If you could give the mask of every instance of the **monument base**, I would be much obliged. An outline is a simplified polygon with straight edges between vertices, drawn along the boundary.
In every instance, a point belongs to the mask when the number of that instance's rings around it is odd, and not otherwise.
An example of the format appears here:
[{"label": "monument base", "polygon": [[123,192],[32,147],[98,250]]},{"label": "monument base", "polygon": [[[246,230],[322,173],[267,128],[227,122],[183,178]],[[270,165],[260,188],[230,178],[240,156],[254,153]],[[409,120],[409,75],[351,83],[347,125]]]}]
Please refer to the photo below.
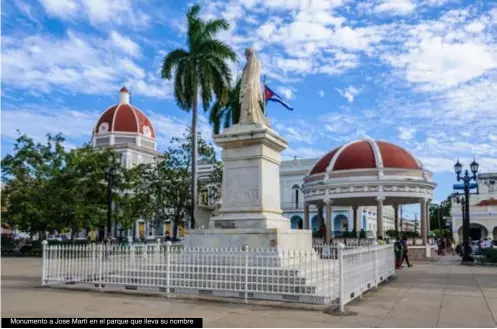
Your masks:
[{"label": "monument base", "polygon": [[203,229],[191,230],[185,237],[184,244],[185,248],[242,248],[247,245],[250,248],[276,248],[294,250],[312,250],[312,232],[309,230],[298,230],[271,228],[264,229],[256,228],[247,228],[219,229],[214,228],[210,229]]}]

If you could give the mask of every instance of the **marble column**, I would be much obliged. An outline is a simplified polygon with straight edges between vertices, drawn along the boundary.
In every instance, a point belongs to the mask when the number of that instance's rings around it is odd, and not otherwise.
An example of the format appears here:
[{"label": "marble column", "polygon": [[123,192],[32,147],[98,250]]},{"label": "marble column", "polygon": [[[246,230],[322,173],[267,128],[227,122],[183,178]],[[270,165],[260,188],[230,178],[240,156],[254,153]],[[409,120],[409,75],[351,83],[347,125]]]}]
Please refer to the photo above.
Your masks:
[{"label": "marble column", "polygon": [[304,209],[304,228],[305,230],[309,230],[311,226],[309,212],[309,204],[306,203]]},{"label": "marble column", "polygon": [[427,244],[427,239],[426,220],[426,204],[427,204],[426,200],[423,199],[420,203],[420,209],[421,221],[420,219],[421,226],[421,230],[422,244],[425,245]]},{"label": "marble column", "polygon": [[[399,232],[399,205],[398,204],[394,204],[393,208],[394,210],[394,227],[396,232]],[[400,229],[401,232],[403,230],[401,229]]]},{"label": "marble column", "polygon": [[326,230],[325,240],[326,242],[330,241],[331,237],[332,223],[332,212],[331,201],[327,201],[329,202],[326,202],[326,224],[325,222]]},{"label": "marble column", "polygon": [[385,239],[384,235],[383,222],[383,202],[385,198],[383,197],[377,197],[377,212],[376,210],[377,218],[377,240],[380,236],[384,239]]},{"label": "marble column", "polygon": [[359,230],[358,213],[358,206],[356,205],[354,206],[353,207],[353,230],[358,236],[359,234]]}]

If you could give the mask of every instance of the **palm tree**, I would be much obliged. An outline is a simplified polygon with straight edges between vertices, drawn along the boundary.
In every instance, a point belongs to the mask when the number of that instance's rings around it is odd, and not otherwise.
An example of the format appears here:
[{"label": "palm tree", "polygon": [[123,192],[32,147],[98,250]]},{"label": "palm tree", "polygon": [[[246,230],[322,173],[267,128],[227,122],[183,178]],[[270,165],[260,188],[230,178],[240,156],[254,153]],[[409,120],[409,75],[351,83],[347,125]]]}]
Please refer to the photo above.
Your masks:
[{"label": "palm tree", "polygon": [[175,49],[165,56],[162,66],[162,78],[169,80],[173,79],[174,70],[174,94],[177,104],[181,109],[192,112],[192,157],[191,161],[192,175],[192,229],[195,225],[194,216],[194,211],[197,200],[197,125],[199,96],[205,112],[209,109],[213,96],[219,101],[227,102],[231,74],[227,61],[236,61],[236,54],[228,45],[214,38],[215,34],[229,28],[229,23],[224,19],[217,19],[205,21],[199,17],[200,5],[193,5],[186,14],[187,22],[187,49]]},{"label": "palm tree", "polygon": [[227,101],[222,103],[219,99],[215,102],[210,112],[210,116],[209,121],[213,128],[213,134],[219,134],[220,132],[221,125],[223,125],[223,128],[227,128],[234,124],[238,124],[240,117],[240,104],[239,99],[241,84],[241,79],[238,79],[236,85],[231,88],[228,93]]}]

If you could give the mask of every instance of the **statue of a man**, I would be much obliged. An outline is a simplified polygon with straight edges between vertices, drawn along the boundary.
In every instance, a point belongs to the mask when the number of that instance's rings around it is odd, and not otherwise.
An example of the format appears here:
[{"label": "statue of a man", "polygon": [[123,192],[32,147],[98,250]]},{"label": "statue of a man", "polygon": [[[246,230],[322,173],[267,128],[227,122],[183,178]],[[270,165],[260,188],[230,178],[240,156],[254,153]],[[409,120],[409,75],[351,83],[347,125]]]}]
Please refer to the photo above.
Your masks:
[{"label": "statue of a man", "polygon": [[241,85],[240,96],[239,101],[241,105],[239,124],[250,123],[258,123],[267,125],[268,123],[262,111],[261,106],[263,101],[262,96],[262,92],[260,80],[260,63],[256,56],[252,48],[247,48],[245,51],[247,62],[243,70]]}]

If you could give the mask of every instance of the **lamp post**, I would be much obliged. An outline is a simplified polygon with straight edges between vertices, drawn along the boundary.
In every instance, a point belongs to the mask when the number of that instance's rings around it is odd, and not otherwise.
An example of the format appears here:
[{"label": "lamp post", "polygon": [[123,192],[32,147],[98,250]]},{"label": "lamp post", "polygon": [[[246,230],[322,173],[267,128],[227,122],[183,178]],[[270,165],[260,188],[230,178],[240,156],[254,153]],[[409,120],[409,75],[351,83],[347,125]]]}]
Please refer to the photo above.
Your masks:
[{"label": "lamp post", "polygon": [[458,160],[454,166],[454,168],[458,181],[463,181],[464,185],[464,201],[463,230],[463,254],[462,263],[473,263],[473,259],[469,252],[470,243],[469,242],[470,219],[469,208],[469,201],[470,183],[473,179],[476,183],[479,164],[474,160],[470,165],[470,169],[472,173],[471,176],[466,168],[463,176],[461,176],[462,170],[462,165]]},{"label": "lamp post", "polygon": [[112,218],[112,189],[115,183],[116,177],[116,169],[114,166],[110,166],[105,168],[105,178],[107,182],[107,195],[108,199],[107,210],[107,237],[111,239],[112,231],[112,222],[111,224]]}]

